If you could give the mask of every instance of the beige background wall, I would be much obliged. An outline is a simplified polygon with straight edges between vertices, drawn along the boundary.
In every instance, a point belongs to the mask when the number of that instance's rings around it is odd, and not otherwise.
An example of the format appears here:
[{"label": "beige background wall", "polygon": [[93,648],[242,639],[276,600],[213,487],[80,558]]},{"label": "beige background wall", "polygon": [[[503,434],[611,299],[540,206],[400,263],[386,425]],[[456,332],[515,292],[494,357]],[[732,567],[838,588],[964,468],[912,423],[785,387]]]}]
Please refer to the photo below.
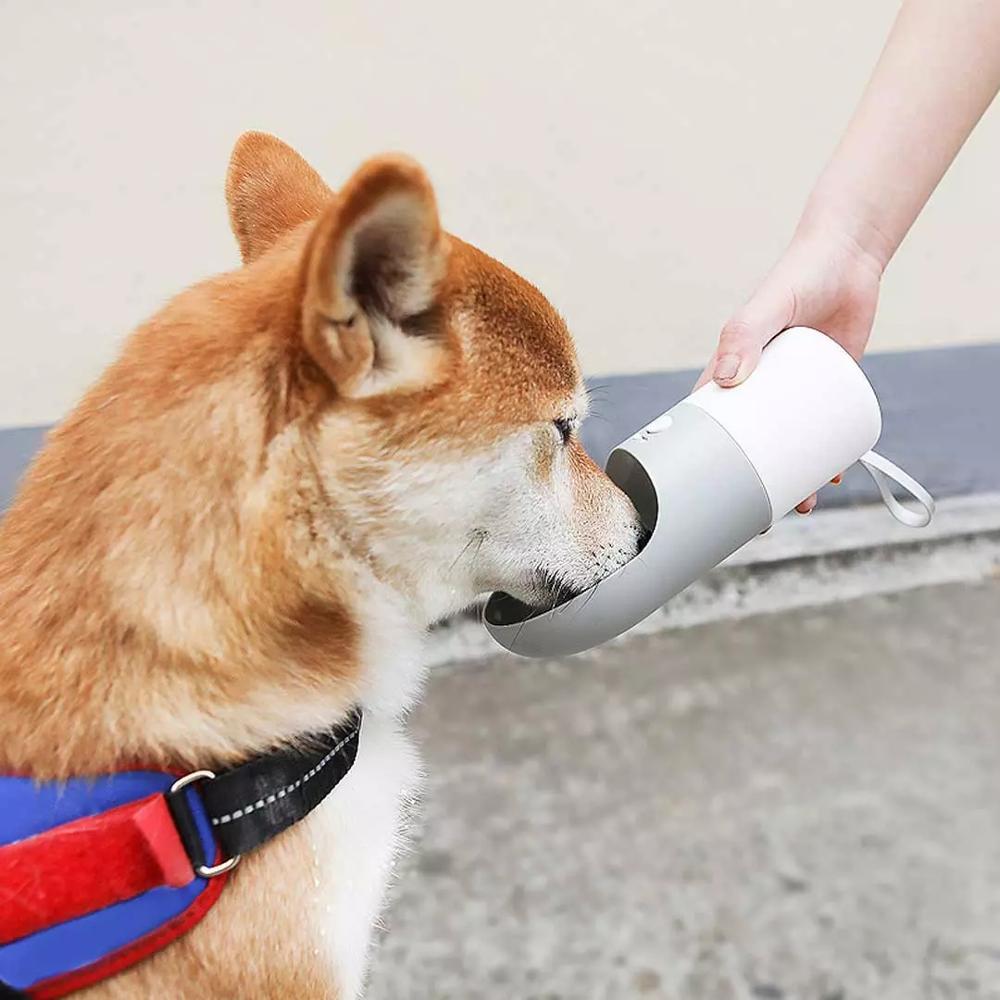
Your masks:
[{"label": "beige background wall", "polygon": [[[0,5],[0,77],[2,81],[0,426],[54,420],[110,356],[121,336],[179,287],[237,261],[223,208],[222,181],[231,142],[245,128],[269,129],[295,144],[335,183],[371,152],[397,147],[421,158],[436,181],[446,225],[523,272],[546,291],[575,328],[587,371],[605,373],[694,365],[706,357],[718,327],[783,245],[809,186],[853,105],[895,11],[895,0],[727,0],[715,1],[508,0],[491,4],[452,0],[298,0],[294,3],[120,1],[44,3],[8,0]],[[874,346],[883,350],[997,338],[1000,330],[995,291],[1000,264],[1000,116],[985,121],[905,245],[888,278]]]}]

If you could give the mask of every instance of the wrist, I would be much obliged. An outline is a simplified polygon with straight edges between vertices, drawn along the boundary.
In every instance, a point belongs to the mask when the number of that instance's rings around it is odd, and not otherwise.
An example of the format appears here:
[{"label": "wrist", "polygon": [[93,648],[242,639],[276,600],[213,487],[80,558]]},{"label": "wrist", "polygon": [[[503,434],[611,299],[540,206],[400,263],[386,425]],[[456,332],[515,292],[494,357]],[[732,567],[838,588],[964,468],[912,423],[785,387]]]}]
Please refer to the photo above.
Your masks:
[{"label": "wrist", "polygon": [[795,238],[812,241],[818,239],[840,245],[881,276],[893,255],[898,245],[880,224],[870,206],[856,204],[844,197],[817,189],[809,198],[796,230]]}]

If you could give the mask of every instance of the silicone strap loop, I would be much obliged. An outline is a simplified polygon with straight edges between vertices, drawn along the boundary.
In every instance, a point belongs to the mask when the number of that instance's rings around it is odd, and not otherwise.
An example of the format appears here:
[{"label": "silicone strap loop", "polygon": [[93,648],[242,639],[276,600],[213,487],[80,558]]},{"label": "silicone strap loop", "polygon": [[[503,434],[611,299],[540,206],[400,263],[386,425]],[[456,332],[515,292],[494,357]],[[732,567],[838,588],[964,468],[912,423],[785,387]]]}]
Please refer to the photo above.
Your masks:
[{"label": "silicone strap loop", "polygon": [[[929,524],[935,510],[935,503],[929,492],[909,475],[883,456],[873,451],[869,451],[858,460],[871,476],[881,495],[883,501],[890,512],[899,522],[911,527],[923,527]],[[910,510],[897,500],[890,489],[893,483],[905,489],[921,507],[919,511]]]}]

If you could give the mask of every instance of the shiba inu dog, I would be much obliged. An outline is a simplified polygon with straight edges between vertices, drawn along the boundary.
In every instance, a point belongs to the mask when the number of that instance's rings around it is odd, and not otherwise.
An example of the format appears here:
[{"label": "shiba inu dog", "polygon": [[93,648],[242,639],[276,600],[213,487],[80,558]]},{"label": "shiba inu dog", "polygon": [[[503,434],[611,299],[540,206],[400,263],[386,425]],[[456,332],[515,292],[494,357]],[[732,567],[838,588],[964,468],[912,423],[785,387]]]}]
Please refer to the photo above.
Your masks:
[{"label": "shiba inu dog", "polygon": [[576,435],[588,403],[571,339],[561,318],[536,288],[490,257],[442,230],[431,185],[421,168],[404,157],[382,156],[366,163],[335,193],[295,151],[271,136],[248,132],[236,144],[227,179],[228,209],[244,266],[184,291],[130,336],[118,358],[48,439],[0,528],[0,771],[47,779],[110,774],[136,764],[177,772],[226,767],[335,723],[359,705],[365,719],[355,766],[315,812],[243,860],[207,917],[170,946],[91,989],[107,997],[356,997],[362,989],[370,938],[419,768],[399,719],[421,690],[421,645],[428,626],[495,589],[537,606],[591,585],[636,554],[643,532],[632,504],[588,458]]}]

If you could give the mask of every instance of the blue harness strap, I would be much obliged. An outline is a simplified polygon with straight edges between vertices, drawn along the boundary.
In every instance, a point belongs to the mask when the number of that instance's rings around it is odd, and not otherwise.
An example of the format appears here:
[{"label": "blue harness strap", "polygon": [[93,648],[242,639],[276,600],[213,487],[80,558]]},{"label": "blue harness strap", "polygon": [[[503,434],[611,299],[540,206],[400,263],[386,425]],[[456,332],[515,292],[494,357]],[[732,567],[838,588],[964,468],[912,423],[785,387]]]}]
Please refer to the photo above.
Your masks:
[{"label": "blue harness strap", "polygon": [[200,920],[220,895],[228,874],[246,851],[255,850],[313,811],[351,770],[357,755],[362,725],[362,710],[355,708],[329,730],[304,737],[296,746],[277,746],[219,774],[201,769],[180,777],[156,771],[126,771],[99,778],[76,778],[58,782],[37,782],[28,777],[0,776],[0,895],[11,901],[0,913],[0,998],[11,992],[40,1000],[61,996],[104,979],[170,944]]},{"label": "blue harness strap", "polygon": [[[120,967],[130,964],[124,954],[189,910],[210,885],[209,879],[197,877],[181,888],[164,886],[0,946],[0,983],[31,996],[57,996],[76,988],[75,980],[104,962]],[[169,774],[149,771],[129,771],[104,777],[40,783],[29,778],[0,776],[0,847],[19,841],[83,817],[92,816],[156,793],[167,793],[177,778]],[[212,829],[198,795],[190,788],[186,797],[206,857],[213,858],[217,850]],[[46,989],[52,980],[65,980],[65,989]]]}]

